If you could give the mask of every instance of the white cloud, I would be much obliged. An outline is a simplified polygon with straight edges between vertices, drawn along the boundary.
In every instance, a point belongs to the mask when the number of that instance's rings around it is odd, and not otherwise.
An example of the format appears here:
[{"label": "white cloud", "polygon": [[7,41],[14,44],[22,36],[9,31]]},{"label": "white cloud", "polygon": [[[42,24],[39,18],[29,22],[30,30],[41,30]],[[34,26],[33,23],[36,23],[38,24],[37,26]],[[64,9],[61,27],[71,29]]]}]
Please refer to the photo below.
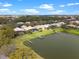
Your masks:
[{"label": "white cloud", "polygon": [[61,14],[65,12],[64,10],[56,10],[51,12],[53,14]]},{"label": "white cloud", "polygon": [[42,6],[41,4],[39,8],[44,9],[50,10],[54,10],[54,8],[52,4],[42,4]]},{"label": "white cloud", "polygon": [[0,3],[0,7],[9,7],[14,5],[7,3]]},{"label": "white cloud", "polygon": [[65,5],[61,5],[58,7],[65,7]]},{"label": "white cloud", "polygon": [[75,5],[75,3],[68,3],[67,6],[71,6]]},{"label": "white cloud", "polygon": [[13,5],[11,4],[7,3],[2,5],[4,7],[9,7]]},{"label": "white cloud", "polygon": [[24,13],[30,15],[35,15],[39,14],[39,11],[35,9],[25,9],[21,11]]},{"label": "white cloud", "polygon": [[67,6],[79,5],[79,3],[68,3]]},{"label": "white cloud", "polygon": [[79,3],[74,3],[77,5],[79,5]]},{"label": "white cloud", "polygon": [[61,5],[58,6],[61,7],[72,6],[79,5],[79,3],[66,3],[68,4],[63,5],[65,4]]},{"label": "white cloud", "polygon": [[1,15],[5,14],[3,15],[7,14],[5,15],[10,14],[16,14],[17,12],[16,11],[5,8],[1,9],[0,10],[0,15]]},{"label": "white cloud", "polygon": [[11,13],[16,14],[17,12],[13,10],[11,10]]},{"label": "white cloud", "polygon": [[7,9],[0,9],[0,12],[9,12],[11,10]]}]

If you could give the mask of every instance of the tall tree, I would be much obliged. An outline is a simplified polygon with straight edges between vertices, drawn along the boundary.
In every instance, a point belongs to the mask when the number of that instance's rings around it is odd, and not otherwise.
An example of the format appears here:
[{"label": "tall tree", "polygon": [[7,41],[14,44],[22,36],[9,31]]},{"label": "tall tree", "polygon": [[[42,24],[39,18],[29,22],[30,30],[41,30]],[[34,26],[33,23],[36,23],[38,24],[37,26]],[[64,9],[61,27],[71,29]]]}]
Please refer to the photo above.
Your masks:
[{"label": "tall tree", "polygon": [[11,41],[12,37],[14,37],[14,32],[12,28],[9,26],[5,25],[1,27],[0,28],[0,47],[3,45],[9,44]]}]

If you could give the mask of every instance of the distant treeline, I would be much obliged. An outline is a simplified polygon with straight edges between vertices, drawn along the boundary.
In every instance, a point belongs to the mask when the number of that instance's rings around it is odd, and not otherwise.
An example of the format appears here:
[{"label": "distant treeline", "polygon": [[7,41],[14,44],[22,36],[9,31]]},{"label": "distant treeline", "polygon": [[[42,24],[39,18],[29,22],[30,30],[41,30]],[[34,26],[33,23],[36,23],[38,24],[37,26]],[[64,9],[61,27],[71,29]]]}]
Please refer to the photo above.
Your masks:
[{"label": "distant treeline", "polygon": [[[11,23],[24,22],[32,22],[32,23],[36,21],[39,25],[40,24],[51,23],[58,21],[63,21],[67,19],[70,19],[72,17],[70,16],[18,16],[17,18],[15,17],[0,17],[0,24],[11,24],[9,23],[13,24]],[[79,20],[79,16],[71,16],[74,17],[78,20]]]}]

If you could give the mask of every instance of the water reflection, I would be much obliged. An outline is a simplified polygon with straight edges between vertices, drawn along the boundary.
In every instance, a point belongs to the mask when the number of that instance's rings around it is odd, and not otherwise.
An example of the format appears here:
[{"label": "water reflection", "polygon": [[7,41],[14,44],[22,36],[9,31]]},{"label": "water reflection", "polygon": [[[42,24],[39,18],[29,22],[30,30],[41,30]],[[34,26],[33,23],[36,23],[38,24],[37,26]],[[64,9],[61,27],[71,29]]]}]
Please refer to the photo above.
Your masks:
[{"label": "water reflection", "polygon": [[46,59],[79,59],[79,36],[69,34],[65,33],[56,33],[56,34],[48,36],[42,39],[43,40],[38,39],[32,40],[32,44],[31,45],[27,44],[32,47],[32,49],[38,53],[38,54]]}]

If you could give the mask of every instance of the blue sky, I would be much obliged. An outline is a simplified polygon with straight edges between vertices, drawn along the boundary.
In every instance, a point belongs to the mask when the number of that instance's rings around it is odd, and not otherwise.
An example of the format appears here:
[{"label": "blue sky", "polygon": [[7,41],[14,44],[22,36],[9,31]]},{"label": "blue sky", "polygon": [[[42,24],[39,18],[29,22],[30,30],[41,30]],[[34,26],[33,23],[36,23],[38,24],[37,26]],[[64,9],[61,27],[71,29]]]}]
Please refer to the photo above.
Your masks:
[{"label": "blue sky", "polygon": [[79,15],[79,0],[0,0],[0,15]]}]

